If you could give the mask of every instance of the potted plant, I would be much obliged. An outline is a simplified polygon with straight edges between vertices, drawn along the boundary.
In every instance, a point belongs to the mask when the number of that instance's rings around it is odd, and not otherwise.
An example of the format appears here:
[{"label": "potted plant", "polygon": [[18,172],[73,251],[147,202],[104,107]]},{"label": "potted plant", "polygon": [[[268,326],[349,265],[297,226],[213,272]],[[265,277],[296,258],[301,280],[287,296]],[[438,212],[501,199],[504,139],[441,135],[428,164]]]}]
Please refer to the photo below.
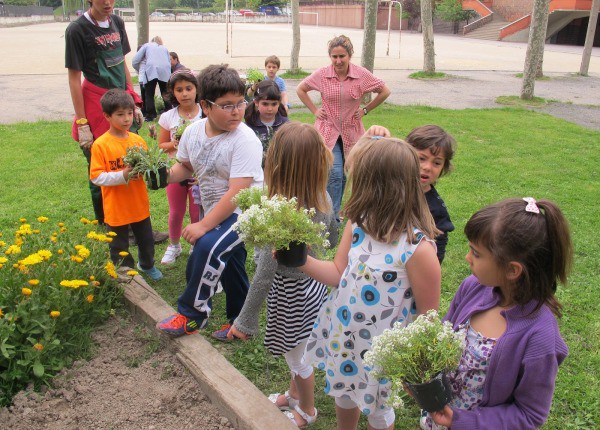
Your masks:
[{"label": "potted plant", "polygon": [[260,82],[264,79],[264,74],[260,71],[258,69],[252,68],[248,68],[246,74],[246,82],[251,85],[256,84]]},{"label": "potted plant", "polygon": [[268,198],[260,188],[248,188],[240,191],[234,199],[234,203],[243,211],[234,225],[234,228],[247,245],[261,248],[268,247],[276,250],[276,256],[279,263],[292,267],[298,267],[306,263],[308,247],[327,248],[329,244],[325,225],[321,223],[315,223],[311,220],[315,214],[315,209],[298,208],[297,198],[288,199],[278,195]]},{"label": "potted plant", "polygon": [[365,354],[364,362],[370,367],[372,376],[389,379],[392,384],[392,393],[390,397],[395,407],[402,403],[400,398],[405,388],[413,396],[421,408],[429,412],[440,410],[452,399],[452,391],[447,376],[447,372],[457,368],[463,351],[465,331],[454,331],[449,321],[442,323],[436,311],[431,309],[406,327],[397,322],[392,329],[387,329],[380,335],[373,338],[372,349]]},{"label": "potted plant", "polygon": [[169,163],[167,154],[155,144],[150,144],[147,149],[136,145],[127,148],[126,154],[123,158],[123,162],[128,166],[133,168],[130,175],[140,174],[146,182],[148,188],[152,190],[156,190],[167,187],[167,168]]}]

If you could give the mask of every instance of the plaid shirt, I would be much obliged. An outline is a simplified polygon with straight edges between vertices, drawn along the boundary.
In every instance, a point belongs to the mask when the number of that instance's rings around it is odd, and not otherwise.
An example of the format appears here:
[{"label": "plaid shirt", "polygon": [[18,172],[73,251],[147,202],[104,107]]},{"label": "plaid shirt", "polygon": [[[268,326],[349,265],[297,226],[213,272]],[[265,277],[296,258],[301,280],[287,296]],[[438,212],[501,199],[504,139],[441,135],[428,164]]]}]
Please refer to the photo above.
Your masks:
[{"label": "plaid shirt", "polygon": [[359,108],[364,95],[371,92],[380,93],[386,83],[362,67],[350,63],[346,80],[340,81],[335,72],[333,64],[317,70],[302,81],[310,90],[320,91],[322,102],[322,107],[328,116],[324,122],[316,118],[315,126],[323,137],[328,148],[332,149],[340,135],[342,136],[344,151],[346,155],[359,138],[364,134],[365,130],[361,120],[357,119],[354,114]]}]

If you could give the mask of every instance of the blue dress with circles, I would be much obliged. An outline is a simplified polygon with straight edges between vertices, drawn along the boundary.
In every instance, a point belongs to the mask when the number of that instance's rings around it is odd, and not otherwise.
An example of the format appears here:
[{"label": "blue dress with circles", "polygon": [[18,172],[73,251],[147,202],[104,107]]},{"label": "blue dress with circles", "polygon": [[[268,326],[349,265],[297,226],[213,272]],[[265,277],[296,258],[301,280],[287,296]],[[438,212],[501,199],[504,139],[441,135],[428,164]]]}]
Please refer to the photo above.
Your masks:
[{"label": "blue dress with circles", "polygon": [[406,270],[406,264],[422,240],[429,240],[419,231],[415,231],[415,243],[408,243],[406,233],[397,241],[390,244],[379,242],[367,235],[357,225],[353,224],[352,243],[348,256],[348,263],[338,287],[333,289],[322,308],[308,340],[305,356],[307,362],[326,372],[325,393],[335,397],[348,397],[357,404],[366,416],[377,409],[384,409],[390,394],[390,383],[385,380],[372,378],[363,364],[362,357],[371,347],[372,339],[398,322],[406,325],[413,321],[416,314],[416,308]]}]

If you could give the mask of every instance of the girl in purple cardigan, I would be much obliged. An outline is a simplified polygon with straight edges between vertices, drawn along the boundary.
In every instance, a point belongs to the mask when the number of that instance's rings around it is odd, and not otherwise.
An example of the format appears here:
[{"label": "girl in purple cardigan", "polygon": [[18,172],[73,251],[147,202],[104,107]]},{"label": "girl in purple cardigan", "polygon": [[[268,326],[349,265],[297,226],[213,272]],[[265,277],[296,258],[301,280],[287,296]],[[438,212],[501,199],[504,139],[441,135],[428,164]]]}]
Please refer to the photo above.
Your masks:
[{"label": "girl in purple cardigan", "polygon": [[466,257],[473,275],[468,277],[458,289],[445,319],[453,323],[456,330],[461,325],[467,326],[466,345],[458,368],[451,377],[454,394],[452,402],[443,409],[421,419],[421,427],[429,429],[444,426],[453,430],[472,429],[535,429],[541,427],[546,420],[550,410],[558,367],[568,354],[568,349],[560,335],[556,318],[561,316],[561,305],[555,296],[558,281],[565,285],[572,260],[573,249],[567,222],[560,210],[554,203],[544,200],[537,202],[532,198],[506,200],[484,208],[473,215],[464,228],[470,249]]}]

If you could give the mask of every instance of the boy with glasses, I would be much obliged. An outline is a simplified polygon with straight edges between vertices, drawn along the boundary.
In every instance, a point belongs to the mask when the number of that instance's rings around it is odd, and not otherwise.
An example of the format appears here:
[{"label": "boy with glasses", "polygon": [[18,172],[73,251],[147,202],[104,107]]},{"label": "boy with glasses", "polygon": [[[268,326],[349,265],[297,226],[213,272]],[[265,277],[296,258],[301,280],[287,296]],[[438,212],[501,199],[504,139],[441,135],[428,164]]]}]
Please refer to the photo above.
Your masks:
[{"label": "boy with glasses", "polygon": [[[211,299],[220,281],[226,294],[226,309],[229,322],[233,322],[241,310],[249,288],[249,282],[245,269],[246,251],[243,243],[232,227],[241,211],[232,203],[232,198],[243,188],[262,185],[263,175],[261,166],[262,156],[262,145],[252,130],[242,122],[246,105],[244,98],[244,85],[237,72],[226,65],[212,65],[203,70],[199,78],[200,103],[206,118],[189,125],[185,130],[178,145],[177,162],[169,171],[169,183],[191,178],[195,172],[198,181],[205,214],[201,221],[185,226],[181,236],[195,247],[187,263],[186,276],[187,286],[178,300],[178,313],[158,323],[156,328],[172,336],[191,334],[206,326],[211,310]],[[225,342],[231,325],[226,324],[212,336]]]}]

